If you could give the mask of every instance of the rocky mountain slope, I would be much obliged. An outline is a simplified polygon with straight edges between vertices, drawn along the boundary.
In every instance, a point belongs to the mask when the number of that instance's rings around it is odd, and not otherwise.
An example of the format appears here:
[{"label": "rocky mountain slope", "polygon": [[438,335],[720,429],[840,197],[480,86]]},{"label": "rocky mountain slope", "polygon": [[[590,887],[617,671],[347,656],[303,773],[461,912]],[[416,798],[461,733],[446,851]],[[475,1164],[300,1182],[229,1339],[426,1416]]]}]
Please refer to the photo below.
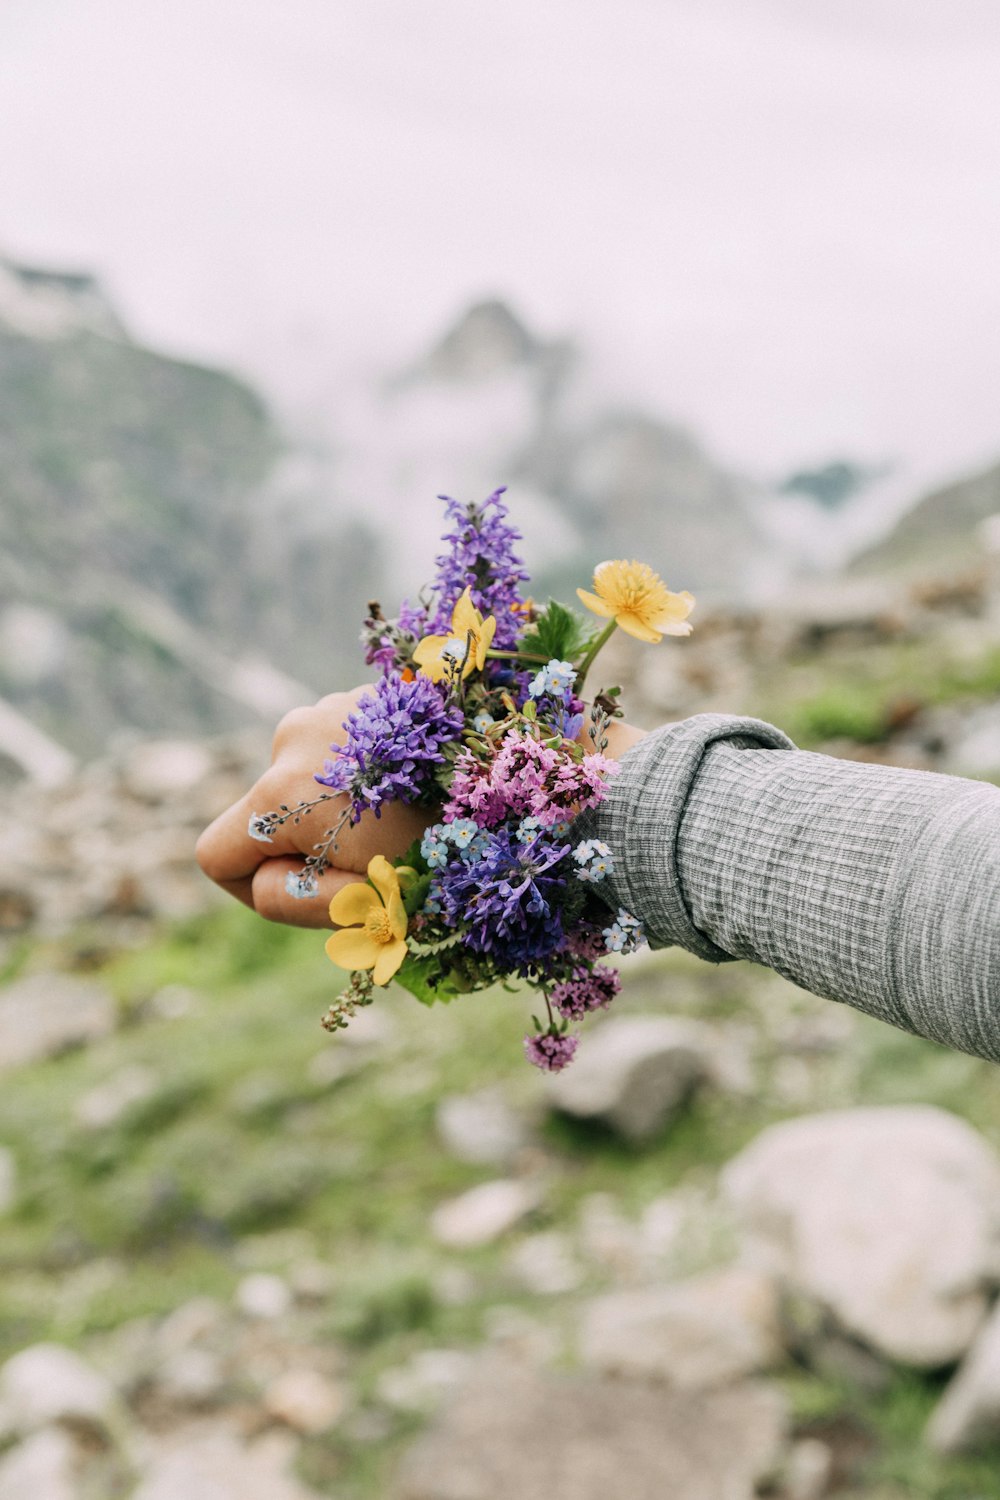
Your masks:
[{"label": "rocky mountain slope", "polygon": [[[259,396],[227,373],[192,366],[143,348],[128,337],[90,279],[35,272],[6,263],[0,265],[0,693],[11,711],[76,753],[94,752],[115,728],[185,732],[231,727],[261,714],[272,717],[307,692],[291,679],[324,681],[336,643],[338,617],[327,605],[333,591],[357,613],[364,603],[355,568],[361,528],[321,548],[281,515],[283,442]],[[325,637],[314,626],[321,613],[327,623]]]},{"label": "rocky mountain slope", "polygon": [[977,563],[985,553],[1000,551],[1000,463],[927,494],[902,517],[888,536],[863,552],[854,560],[853,570],[870,574],[895,571],[915,572],[933,570],[945,565],[964,567]]}]

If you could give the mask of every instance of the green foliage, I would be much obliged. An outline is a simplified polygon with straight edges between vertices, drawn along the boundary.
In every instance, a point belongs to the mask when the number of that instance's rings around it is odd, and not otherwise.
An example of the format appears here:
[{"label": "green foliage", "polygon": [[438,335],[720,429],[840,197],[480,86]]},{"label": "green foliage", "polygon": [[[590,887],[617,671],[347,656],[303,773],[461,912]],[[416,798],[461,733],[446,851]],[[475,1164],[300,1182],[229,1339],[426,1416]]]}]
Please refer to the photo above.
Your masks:
[{"label": "green foliage", "polygon": [[554,599],[550,599],[523,637],[521,649],[530,654],[542,656],[550,660],[563,660],[574,661],[586,643],[583,623],[575,612]]},{"label": "green foliage", "polygon": [[797,742],[811,743],[840,738],[847,738],[863,744],[877,743],[887,738],[888,720],[884,706],[877,696],[873,697],[862,689],[853,692],[835,686],[800,704],[788,718],[788,731]]}]

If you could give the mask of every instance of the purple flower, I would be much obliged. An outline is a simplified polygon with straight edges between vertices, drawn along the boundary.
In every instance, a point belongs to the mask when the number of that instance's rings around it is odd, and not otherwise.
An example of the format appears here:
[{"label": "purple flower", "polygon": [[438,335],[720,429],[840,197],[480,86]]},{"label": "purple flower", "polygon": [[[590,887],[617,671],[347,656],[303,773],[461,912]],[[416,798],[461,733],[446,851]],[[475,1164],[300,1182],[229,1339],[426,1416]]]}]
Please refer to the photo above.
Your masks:
[{"label": "purple flower", "polygon": [[345,722],[346,744],[330,746],[335,758],[324,763],[324,771],[314,778],[322,784],[348,794],[353,802],[352,821],[357,822],[364,810],[371,809],[379,817],[382,803],[395,800],[411,803],[429,798],[433,794],[435,769],[444,761],[442,746],[455,739],[462,727],[462,711],[447,704],[441,691],[428,677],[418,676],[411,683],[392,673],[367,690]]},{"label": "purple flower", "polygon": [[522,535],[506,521],[508,512],[500,497],[505,492],[502,486],[480,505],[464,505],[446,496],[439,496],[445,503],[447,520],[453,524],[442,540],[451,546],[436,559],[437,569],[435,584],[438,610],[430,626],[430,634],[446,634],[450,631],[452,608],[466,587],[470,587],[472,601],[483,617],[493,615],[497,621],[493,645],[499,649],[510,649],[516,642],[520,627],[518,608],[523,602],[518,585],[529,578],[513,548]]},{"label": "purple flower", "polygon": [[524,1040],[524,1049],[527,1060],[544,1071],[559,1072],[571,1062],[578,1045],[578,1037],[571,1035],[562,1035],[549,1032],[538,1035],[525,1035]]},{"label": "purple flower", "polygon": [[501,969],[525,973],[564,945],[561,906],[568,872],[557,868],[571,849],[569,843],[555,844],[540,835],[523,845],[505,829],[486,835],[476,863],[455,862],[439,872],[445,919],[450,927],[461,927],[472,950],[488,954]]},{"label": "purple flower", "polygon": [[556,983],[550,993],[551,1002],[563,1017],[572,1020],[578,1020],[591,1011],[606,1008],[620,989],[621,981],[617,970],[608,966],[590,967],[579,965],[574,969],[569,977]]}]

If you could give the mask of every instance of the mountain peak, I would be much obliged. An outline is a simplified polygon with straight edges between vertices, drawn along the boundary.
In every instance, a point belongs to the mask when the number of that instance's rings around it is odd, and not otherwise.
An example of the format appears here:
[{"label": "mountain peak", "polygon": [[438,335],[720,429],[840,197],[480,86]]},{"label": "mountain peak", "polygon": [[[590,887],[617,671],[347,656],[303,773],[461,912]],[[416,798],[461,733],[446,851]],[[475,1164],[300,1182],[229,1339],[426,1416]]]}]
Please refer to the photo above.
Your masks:
[{"label": "mountain peak", "polygon": [[464,311],[422,362],[421,373],[432,378],[451,382],[484,379],[511,368],[533,363],[544,347],[504,301],[494,298],[476,301]]},{"label": "mountain peak", "polygon": [[89,272],[55,270],[28,264],[0,255],[0,321],[17,333],[40,339],[57,339],[85,330],[119,339],[126,336],[124,326],[97,278]]}]

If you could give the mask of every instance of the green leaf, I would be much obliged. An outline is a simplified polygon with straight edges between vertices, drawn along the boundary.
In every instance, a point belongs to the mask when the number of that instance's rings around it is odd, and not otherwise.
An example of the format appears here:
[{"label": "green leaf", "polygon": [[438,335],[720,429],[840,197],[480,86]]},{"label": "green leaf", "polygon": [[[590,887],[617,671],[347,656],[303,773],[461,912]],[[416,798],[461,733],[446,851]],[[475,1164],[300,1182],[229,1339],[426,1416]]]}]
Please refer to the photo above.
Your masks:
[{"label": "green leaf", "polygon": [[413,995],[422,1004],[430,1006],[438,1002],[448,1002],[461,992],[443,969],[439,958],[435,956],[417,957],[409,953],[394,977],[396,983]]},{"label": "green leaf", "polygon": [[520,642],[520,649],[528,653],[543,656],[550,659],[574,661],[584,646],[584,631],[582,622],[575,612],[551,598]]}]

